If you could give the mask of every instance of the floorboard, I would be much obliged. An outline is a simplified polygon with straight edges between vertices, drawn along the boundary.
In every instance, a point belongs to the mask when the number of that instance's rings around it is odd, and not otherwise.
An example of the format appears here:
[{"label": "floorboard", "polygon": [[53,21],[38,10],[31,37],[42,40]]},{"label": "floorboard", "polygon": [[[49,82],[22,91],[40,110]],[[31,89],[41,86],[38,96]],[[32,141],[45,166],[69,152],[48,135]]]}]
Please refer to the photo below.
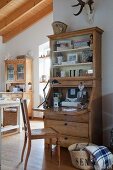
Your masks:
[{"label": "floorboard", "polygon": [[[28,163],[28,170],[75,170],[71,162],[71,159],[68,150],[64,148],[61,148],[61,165],[59,168],[58,165],[57,158],[56,149],[57,148],[53,147],[53,155],[52,160],[49,154],[48,149],[44,149],[44,140],[42,139],[37,139],[39,140],[32,141],[32,147]],[[23,131],[21,134],[17,134],[5,137],[2,138],[2,158],[1,163],[2,165],[1,170],[23,170],[23,163],[20,163],[20,160],[23,143],[23,133],[24,135]],[[43,126],[43,122],[33,121],[31,121],[31,127],[34,128],[42,128]]]}]

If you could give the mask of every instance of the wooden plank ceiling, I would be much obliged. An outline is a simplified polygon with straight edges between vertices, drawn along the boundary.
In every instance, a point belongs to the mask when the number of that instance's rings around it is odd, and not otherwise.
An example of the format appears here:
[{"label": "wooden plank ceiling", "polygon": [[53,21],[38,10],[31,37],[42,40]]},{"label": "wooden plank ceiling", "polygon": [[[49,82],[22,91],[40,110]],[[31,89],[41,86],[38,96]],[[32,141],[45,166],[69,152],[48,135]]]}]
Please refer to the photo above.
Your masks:
[{"label": "wooden plank ceiling", "polygon": [[6,42],[11,39],[15,36],[22,32],[24,30],[29,27],[33,24],[39,20],[43,17],[51,12],[52,12],[53,8],[53,0],[0,0],[0,36],[3,36],[3,42]]}]

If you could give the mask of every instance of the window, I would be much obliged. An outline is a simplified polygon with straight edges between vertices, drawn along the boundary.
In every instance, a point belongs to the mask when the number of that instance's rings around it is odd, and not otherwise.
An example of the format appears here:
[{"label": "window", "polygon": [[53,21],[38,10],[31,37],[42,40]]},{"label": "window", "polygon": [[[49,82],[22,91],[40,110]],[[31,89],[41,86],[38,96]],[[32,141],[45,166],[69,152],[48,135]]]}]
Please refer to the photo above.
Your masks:
[{"label": "window", "polygon": [[[47,42],[39,46],[39,99],[41,104],[44,100],[44,97],[43,90],[46,84],[50,77],[50,55],[49,42]],[[46,90],[46,94],[48,92],[49,86],[49,84]]]}]

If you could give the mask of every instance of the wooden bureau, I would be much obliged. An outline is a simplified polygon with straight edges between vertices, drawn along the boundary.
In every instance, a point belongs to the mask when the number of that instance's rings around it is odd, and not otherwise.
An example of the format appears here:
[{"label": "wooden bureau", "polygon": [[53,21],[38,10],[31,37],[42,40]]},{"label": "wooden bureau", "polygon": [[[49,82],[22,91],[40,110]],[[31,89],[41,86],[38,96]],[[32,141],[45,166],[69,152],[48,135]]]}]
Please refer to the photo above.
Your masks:
[{"label": "wooden bureau", "polygon": [[[52,127],[58,131],[61,135],[61,146],[66,147],[74,143],[84,142],[88,142],[100,145],[102,144],[102,97],[101,78],[102,80],[101,73],[101,42],[103,30],[97,27],[92,27],[94,28],[90,28],[63,33],[55,35],[50,35],[48,36],[50,43],[50,58],[51,62],[50,77],[50,88],[48,92],[47,96],[45,96],[45,101],[44,106],[46,109],[44,112],[45,118],[44,122],[46,127]],[[72,107],[76,108],[80,108],[82,109],[72,110],[70,112],[69,108],[72,109]],[[67,106],[67,111],[62,107]],[[59,64],[59,58],[62,59]],[[48,143],[48,141],[45,142]]]}]

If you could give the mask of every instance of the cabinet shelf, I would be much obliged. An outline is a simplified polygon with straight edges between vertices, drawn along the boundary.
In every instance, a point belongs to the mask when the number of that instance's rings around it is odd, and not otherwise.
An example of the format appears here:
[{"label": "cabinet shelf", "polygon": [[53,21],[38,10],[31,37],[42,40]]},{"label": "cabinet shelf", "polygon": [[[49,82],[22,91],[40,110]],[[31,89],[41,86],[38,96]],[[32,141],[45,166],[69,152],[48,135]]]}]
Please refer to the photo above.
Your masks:
[{"label": "cabinet shelf", "polygon": [[1,132],[4,132],[9,131],[14,129],[18,129],[19,127],[19,125],[8,125],[10,126],[2,127],[1,128]]},{"label": "cabinet shelf", "polygon": [[92,62],[88,62],[86,63],[82,63],[70,64],[70,63],[58,65],[58,64],[53,65],[53,69],[55,67],[65,67],[76,66],[80,66],[84,65],[82,66],[87,65],[92,65],[94,63]]},{"label": "cabinet shelf", "polygon": [[53,51],[53,53],[65,52],[69,52],[76,51],[77,52],[85,50],[93,50],[88,46],[84,46],[86,47],[80,47],[72,49],[68,49],[58,50]]},{"label": "cabinet shelf", "polygon": [[83,76],[69,77],[52,77],[51,80],[57,79],[58,81],[62,80],[63,81],[67,80],[68,81],[74,81],[81,80],[79,81],[85,80],[83,81],[88,80],[93,80],[97,79],[93,76],[87,75],[89,76]]},{"label": "cabinet shelf", "polygon": [[8,73],[8,75],[13,75],[15,73]]}]

